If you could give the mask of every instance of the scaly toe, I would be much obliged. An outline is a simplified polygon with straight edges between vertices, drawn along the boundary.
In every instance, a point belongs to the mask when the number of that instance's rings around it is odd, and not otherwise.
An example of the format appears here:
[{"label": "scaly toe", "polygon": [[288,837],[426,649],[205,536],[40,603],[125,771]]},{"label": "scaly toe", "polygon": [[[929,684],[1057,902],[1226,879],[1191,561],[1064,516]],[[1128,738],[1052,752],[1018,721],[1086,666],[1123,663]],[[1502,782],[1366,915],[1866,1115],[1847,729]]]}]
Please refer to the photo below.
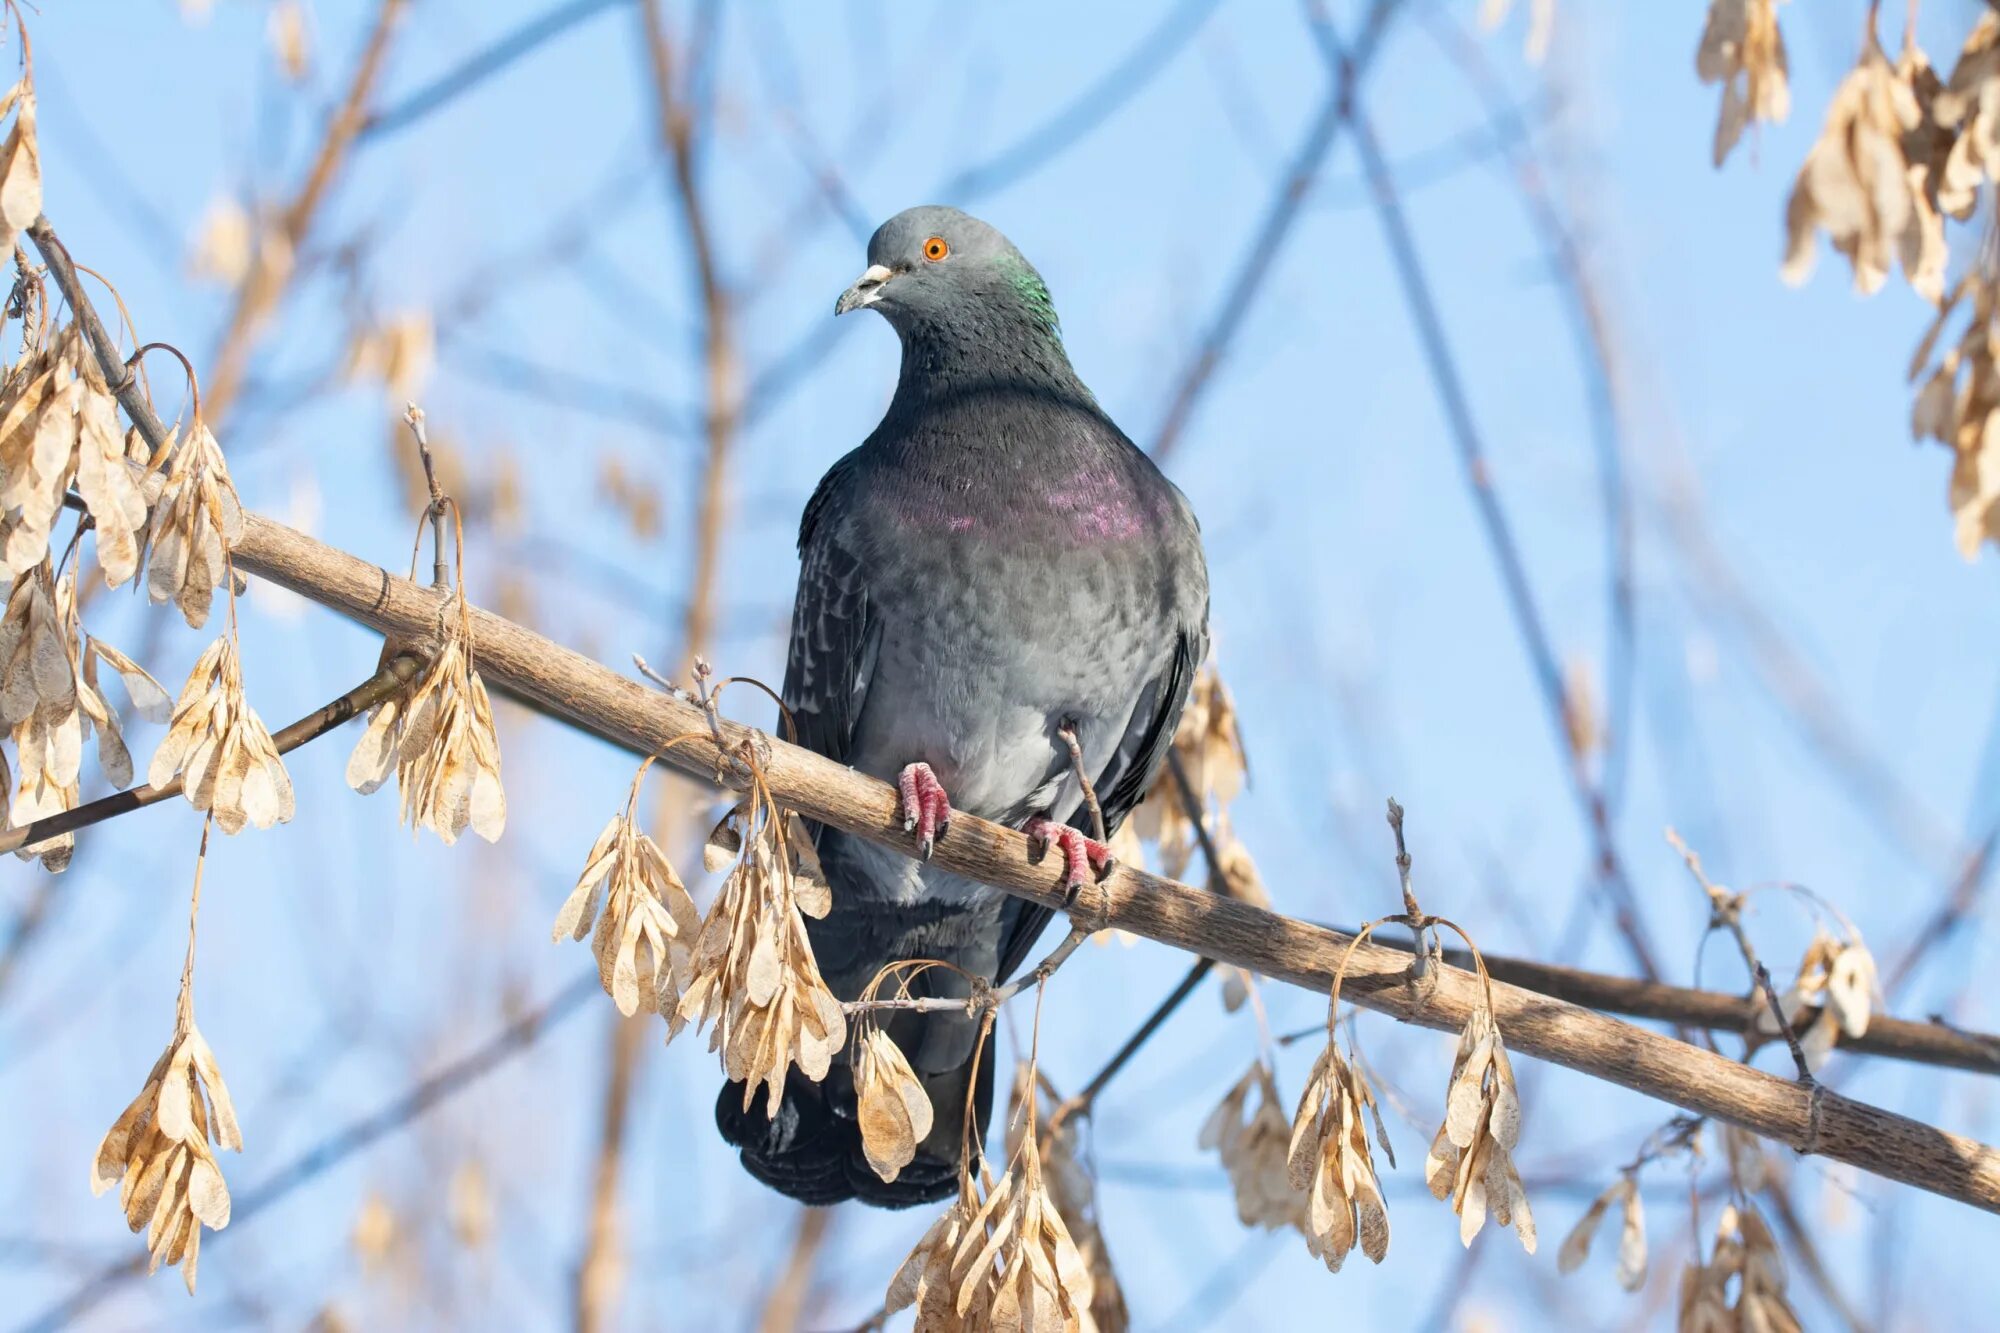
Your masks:
[{"label": "scaly toe", "polygon": [[927,764],[919,762],[905,766],[898,775],[897,784],[904,831],[916,834],[919,856],[925,860],[930,859],[936,843],[949,829],[951,809],[946,790]]}]

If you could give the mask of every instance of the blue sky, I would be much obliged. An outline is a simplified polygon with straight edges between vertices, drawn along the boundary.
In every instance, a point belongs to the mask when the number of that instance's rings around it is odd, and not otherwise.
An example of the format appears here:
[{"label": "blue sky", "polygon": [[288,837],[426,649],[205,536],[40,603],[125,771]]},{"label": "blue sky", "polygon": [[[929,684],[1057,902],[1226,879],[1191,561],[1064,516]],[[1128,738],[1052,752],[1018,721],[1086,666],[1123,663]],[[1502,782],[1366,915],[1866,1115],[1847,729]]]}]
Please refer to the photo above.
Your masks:
[{"label": "blue sky", "polygon": [[[1678,825],[1727,883],[1801,883],[1840,906],[1884,957],[1908,937],[1995,812],[1990,781],[1999,628],[1991,615],[1993,557],[1959,559],[1944,498],[1948,457],[1910,445],[1903,369],[1928,313],[1901,283],[1857,297],[1829,253],[1804,289],[1777,280],[1784,194],[1852,54],[1861,6],[1788,6],[1796,113],[1709,167],[1716,94],[1693,74],[1700,6],[1561,5],[1552,64],[1520,60],[1521,19],[1482,41],[1580,220],[1612,308],[1629,402],[1639,653],[1619,844],[1671,980],[1694,978],[1705,904],[1663,840]],[[1338,146],[1169,466],[1205,527],[1219,661],[1239,700],[1255,785],[1233,812],[1281,911],[1354,922],[1396,907],[1383,798],[1407,805],[1422,900],[1486,947],[1553,957],[1586,885],[1590,849],[1352,153]],[[698,444],[683,430],[652,429],[523,393],[497,352],[692,406],[701,388],[679,228],[648,153],[651,112],[634,15],[616,5],[420,124],[365,144],[315,235],[324,247],[366,238],[352,283],[307,284],[280,315],[247,398],[221,432],[239,487],[254,508],[303,521],[325,540],[396,566],[408,550],[393,453],[406,446],[379,385],[293,400],[337,361],[355,311],[439,310],[439,367],[422,393],[434,429],[477,476],[518,468],[525,516],[475,533],[467,561],[481,598],[525,597],[533,622],[621,666],[633,652],[670,661],[685,588]],[[744,435],[731,472],[723,669],[778,679],[805,495],[872,426],[895,381],[896,343],[879,320],[847,320],[825,334],[866,237],[829,214],[797,149],[803,132],[872,225],[1017,141],[1126,52],[1165,7],[726,6],[709,156],[718,242],[752,373],[804,337],[836,340],[805,381]],[[631,765],[601,745],[510,716],[510,824],[499,848],[415,842],[395,824],[395,798],[352,796],[339,780],[349,741],[331,737],[292,760],[300,813],[288,830],[223,840],[210,856],[197,987],[201,1023],[231,1080],[247,1152],[224,1164],[239,1195],[340,1125],[556,990],[588,964],[546,931]],[[498,1074],[222,1239],[188,1302],[176,1280],[130,1288],[98,1312],[102,1327],[301,1324],[329,1302],[377,1323],[561,1325],[581,1241],[609,1003],[593,1003]],[[1100,126],[1034,171],[968,203],[1007,232],[1048,278],[1073,359],[1109,410],[1142,443],[1215,308],[1316,105],[1325,73],[1293,5],[1225,0],[1159,73]],[[303,94],[285,91],[266,52],[263,5],[221,0],[204,23],[165,4],[55,6],[33,16],[49,212],[77,258],[113,277],[145,333],[207,362],[227,294],[189,278],[184,254],[217,197],[289,188],[365,28],[369,6],[315,5],[319,68]],[[1450,149],[1485,123],[1431,32],[1474,5],[1411,3],[1363,91],[1392,162],[1555,650],[1602,682],[1606,674],[1605,555],[1584,383],[1559,295],[1509,177],[1491,155]],[[1245,1234],[1195,1134],[1254,1053],[1254,1029],[1209,993],[1121,1078],[1094,1127],[1106,1229],[1139,1328],[1261,1326],[1329,1311],[1369,1328],[1417,1328],[1459,1262],[1454,1221],[1420,1183],[1449,1059],[1446,1038],[1362,1023],[1363,1040],[1424,1126],[1393,1125],[1392,1246],[1330,1277],[1294,1238]],[[99,830],[65,885],[49,929],[0,1000],[0,1099],[15,1109],[22,1150],[0,1156],[11,1231],[64,1247],[0,1267],[0,1308],[33,1310],[134,1246],[84,1183],[91,1149],[150,1065],[169,1028],[196,817],[176,804]],[[742,1177],[714,1137],[712,1058],[691,1038],[643,1071],[629,1174],[627,1325],[737,1323],[744,1294],[769,1280],[793,1214]],[[1885,1327],[1943,1324],[1993,1290],[1984,1225],[1957,1207],[1807,1161],[1791,1179],[1841,1285]],[[1915,847],[1829,771],[1667,522],[1684,492],[1726,567],[1937,835]],[[1557,1279],[1553,1251],[1589,1194],[1535,1197],[1542,1253],[1489,1231],[1452,1327],[1644,1326],[1659,1318],[1611,1284],[1608,1261]],[[1081,1083],[1180,975],[1180,956],[1158,948],[1090,950],[1051,987],[1040,1048],[1059,1086]],[[254,600],[245,609],[246,676],[253,701],[276,726],[360,680],[374,665],[369,637],[319,612]],[[1555,1069],[1532,1077],[1522,1170],[1605,1184],[1666,1109]],[[416,6],[387,66],[390,104],[541,8],[440,0]],[[822,1268],[824,1327],[862,1318],[924,1220],[842,1214]],[[1972,1077],[1835,1063],[1849,1090],[1963,1133],[1999,1133],[1988,1090]],[[1991,1029],[1983,914],[1896,1007]],[[397,1273],[363,1272],[347,1239],[361,1199],[380,1192],[447,1283],[422,1293]],[[91,624],[176,684],[207,640],[123,597]],[[472,1254],[444,1239],[443,1182],[476,1158],[495,1182],[498,1229]],[[1787,974],[1811,927],[1793,898],[1761,893],[1750,923],[1775,972]],[[608,456],[662,497],[663,531],[625,531],[594,480]],[[1687,1224],[1675,1167],[1650,1201],[1656,1269],[1671,1274]],[[1601,919],[1577,959],[1613,972],[1629,967]],[[1940,63],[1971,3],[1926,7]],[[1281,1030],[1323,1014],[1311,995],[1270,994]],[[591,201],[587,238],[550,249],[551,228]],[[0,881],[0,905],[27,901],[39,873],[25,865]],[[1701,978],[1724,989],[1741,973],[1718,944]],[[1294,1096],[1311,1053],[1285,1051],[1279,1079]]]}]

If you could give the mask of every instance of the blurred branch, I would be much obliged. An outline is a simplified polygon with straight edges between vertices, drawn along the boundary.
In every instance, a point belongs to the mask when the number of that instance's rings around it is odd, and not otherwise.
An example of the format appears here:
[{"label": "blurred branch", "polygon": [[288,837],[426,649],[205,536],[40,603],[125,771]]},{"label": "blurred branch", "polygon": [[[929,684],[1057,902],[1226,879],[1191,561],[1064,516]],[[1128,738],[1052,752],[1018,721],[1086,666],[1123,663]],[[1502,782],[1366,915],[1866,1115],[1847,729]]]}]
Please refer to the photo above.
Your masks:
[{"label": "blurred branch", "polygon": [[280,211],[276,228],[286,251],[284,264],[254,262],[238,287],[223,337],[210,362],[211,374],[201,396],[211,425],[222,419],[241,386],[262,322],[282,299],[298,269],[292,261],[300,253],[330,189],[345,161],[373,94],[406,0],[380,0],[373,27],[356,63],[344,97],[330,117],[315,157],[293,199]]},{"label": "blurred branch", "polygon": [[[1603,790],[1588,773],[1585,756],[1572,744],[1572,704],[1514,532],[1494,488],[1490,463],[1413,233],[1371,122],[1351,99],[1340,108],[1374,192],[1377,214],[1464,474],[1553,728],[1555,742],[1595,851],[1597,882],[1609,898],[1617,928],[1640,971],[1651,981],[1661,974],[1635,895],[1620,856]],[[1316,13],[1313,29],[1328,65],[1349,81],[1356,63],[1315,3],[1308,6]]]},{"label": "blurred branch", "polygon": [[[712,3],[697,7],[685,70],[677,78],[674,47],[658,0],[641,0],[640,19],[655,106],[657,151],[682,230],[701,313],[703,358],[706,370],[703,430],[706,446],[696,513],[691,592],[683,612],[681,666],[673,678],[682,679],[707,646],[713,627],[725,506],[728,455],[737,430],[738,386],[730,301],[720,275],[701,185],[698,156],[703,129],[703,71],[714,55],[717,19]],[[613,1020],[588,1236],[578,1274],[576,1328],[586,1333],[609,1326],[618,1298],[615,1225],[624,1146],[636,1073],[647,1027],[636,1019]]]},{"label": "blurred branch", "polygon": [[1784,1181],[1774,1180],[1762,1191],[1799,1266],[1833,1312],[1852,1333],[1867,1333],[1871,1325],[1858,1312],[1851,1301],[1839,1287],[1810,1228],[1799,1215],[1789,1187]]},{"label": "blurred branch", "polygon": [[776,1280],[771,1284],[756,1325],[759,1333],[790,1333],[802,1327],[815,1266],[835,1213],[829,1208],[800,1207],[791,1247]]},{"label": "blurred branch", "polygon": [[396,133],[424,118],[554,38],[623,0],[572,0],[526,22],[386,110],[366,115],[353,135],[357,143]]},{"label": "blurred branch", "polygon": [[1538,235],[1572,330],[1598,474],[1600,506],[1603,512],[1607,593],[1607,716],[1598,786],[1611,813],[1619,808],[1631,739],[1636,623],[1632,509],[1627,477],[1621,368],[1609,313],[1573,222],[1556,204],[1530,130],[1521,110],[1508,97],[1484,51],[1454,16],[1427,8],[1423,24],[1462,72],[1485,108],[1494,145],[1507,160],[1530,224]]},{"label": "blurred branch", "polygon": [[697,429],[695,415],[688,407],[618,381],[581,374],[537,363],[509,349],[478,346],[454,338],[451,345],[452,359],[464,370],[501,389],[612,420],[627,422],[671,439],[685,439]]},{"label": "blurred branch", "polygon": [[[368,1147],[460,1093],[533,1043],[602,989],[594,967],[537,1008],[516,1019],[482,1044],[413,1086],[384,1107],[329,1134],[258,1185],[235,1196],[228,1229],[210,1234],[203,1244],[206,1250],[227,1242],[263,1212]],[[21,1326],[22,1333],[49,1333],[69,1327],[128,1282],[146,1275],[148,1257],[142,1253],[106,1265],[71,1293]]]},{"label": "blurred branch", "polygon": [[1946,898],[1920,926],[1886,971],[1882,984],[1885,995],[1894,1000],[1929,953],[1946,941],[1971,917],[1990,882],[1997,834],[1990,831],[1985,839],[1967,857]]},{"label": "blurred branch", "polygon": [[1345,120],[1360,81],[1375,56],[1388,23],[1401,0],[1374,0],[1350,61],[1345,62],[1333,76],[1303,141],[1271,198],[1208,327],[1185,366],[1148,453],[1158,462],[1164,462],[1178,445],[1199,400],[1259,294]]},{"label": "blurred branch", "polygon": [[963,203],[998,192],[1047,163],[1108,120],[1118,109],[1130,103],[1191,39],[1216,8],[1219,0],[1182,0],[1119,61],[1057,111],[1006,148],[949,179],[940,190],[940,198]]},{"label": "blurred branch", "polygon": [[1823,682],[1754,596],[1707,526],[1693,478],[1683,474],[1659,500],[1665,534],[1682,559],[1706,611],[1731,624],[1748,651],[1749,664],[1802,736],[1848,793],[1855,809],[1920,864],[1935,871],[1959,861],[1958,839],[1906,788],[1889,764],[1869,746]]}]

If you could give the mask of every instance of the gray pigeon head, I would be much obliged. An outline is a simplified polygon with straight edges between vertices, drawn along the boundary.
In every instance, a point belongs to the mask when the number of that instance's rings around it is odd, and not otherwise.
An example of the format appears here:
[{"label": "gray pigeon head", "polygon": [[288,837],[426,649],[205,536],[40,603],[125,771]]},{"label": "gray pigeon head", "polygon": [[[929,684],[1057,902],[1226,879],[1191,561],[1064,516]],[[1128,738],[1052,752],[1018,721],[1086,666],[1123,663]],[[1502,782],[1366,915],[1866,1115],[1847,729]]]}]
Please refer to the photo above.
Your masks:
[{"label": "gray pigeon head", "polygon": [[989,321],[993,315],[1017,315],[1055,335],[1059,326],[1043,279],[1006,237],[991,225],[949,206],[927,205],[905,210],[878,227],[868,246],[869,269],[838,300],[835,315],[874,306],[901,333]]}]

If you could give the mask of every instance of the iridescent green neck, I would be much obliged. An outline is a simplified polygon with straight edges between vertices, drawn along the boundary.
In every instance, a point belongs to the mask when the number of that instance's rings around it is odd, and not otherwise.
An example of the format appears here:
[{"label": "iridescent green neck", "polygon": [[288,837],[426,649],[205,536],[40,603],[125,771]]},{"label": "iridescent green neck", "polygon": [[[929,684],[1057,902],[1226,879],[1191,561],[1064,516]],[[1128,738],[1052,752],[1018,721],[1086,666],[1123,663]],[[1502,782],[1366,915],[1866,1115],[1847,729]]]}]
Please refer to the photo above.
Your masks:
[{"label": "iridescent green neck", "polygon": [[1048,290],[1040,275],[1022,261],[1009,278],[1024,306],[1034,319],[1040,323],[1055,342],[1061,344],[1061,326]]}]

